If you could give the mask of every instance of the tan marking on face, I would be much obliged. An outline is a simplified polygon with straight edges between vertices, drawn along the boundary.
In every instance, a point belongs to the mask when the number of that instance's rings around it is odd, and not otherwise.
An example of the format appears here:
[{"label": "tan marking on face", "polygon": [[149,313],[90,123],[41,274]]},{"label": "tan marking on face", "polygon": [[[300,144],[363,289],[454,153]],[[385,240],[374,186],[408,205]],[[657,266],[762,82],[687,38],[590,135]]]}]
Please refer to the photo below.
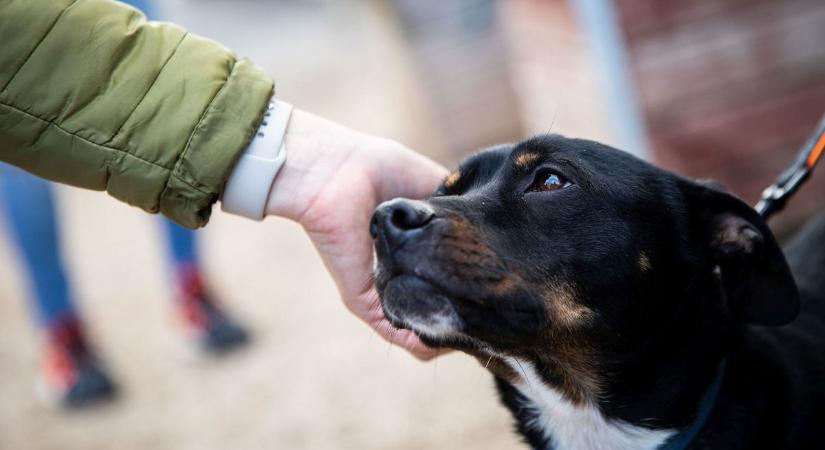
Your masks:
[{"label": "tan marking on face", "polygon": [[457,171],[452,173],[445,179],[444,183],[445,187],[449,188],[453,188],[458,182],[461,176],[460,172]]},{"label": "tan marking on face", "polygon": [[534,162],[539,158],[539,153],[528,152],[527,153],[523,153],[519,155],[516,159],[515,164],[517,168],[522,169],[527,168],[530,164]]},{"label": "tan marking on face", "polygon": [[602,392],[602,382],[599,376],[599,367],[597,354],[587,342],[581,337],[569,335],[563,337],[558,335],[553,337],[545,344],[547,350],[539,357],[546,362],[545,366],[552,372],[559,381],[558,387],[563,396],[573,403],[580,404],[597,400]]},{"label": "tan marking on face", "polygon": [[462,275],[469,281],[475,279],[484,280],[488,288],[494,288],[503,291],[513,287],[515,280],[508,280],[509,277],[504,276],[503,263],[493,250],[479,236],[478,231],[470,222],[463,218],[453,217],[450,221],[449,231],[444,234],[437,251],[438,256],[458,264],[462,266]]},{"label": "tan marking on face", "polygon": [[506,295],[514,291],[518,287],[520,282],[522,282],[521,278],[515,274],[511,274],[508,276],[500,279],[493,282],[489,289],[496,295],[501,297]]},{"label": "tan marking on face", "polygon": [[545,292],[546,302],[550,316],[549,326],[542,340],[534,348],[540,349],[538,356],[555,376],[559,383],[558,388],[567,399],[577,404],[597,399],[601,390],[601,383],[598,374],[598,360],[595,350],[586,339],[587,333],[581,331],[593,320],[594,312],[579,301],[576,287],[569,283],[560,281],[552,281]]},{"label": "tan marking on face", "polygon": [[[540,334],[514,343],[503,353],[524,361],[531,361],[550,375],[553,387],[557,388],[566,399],[577,404],[583,404],[597,400],[603,390],[598,350],[590,341],[588,327],[592,324],[595,313],[580,301],[576,286],[570,282],[562,280],[554,280],[544,284],[542,293],[549,318],[547,328]],[[438,256],[461,266],[461,275],[464,281],[495,297],[506,299],[508,295],[531,283],[521,274],[508,269],[502,260],[489,246],[471,222],[462,217],[451,217],[449,231],[444,236],[438,248]],[[486,352],[462,348],[461,350],[473,356],[485,367],[495,375],[513,384],[520,382],[523,376],[507,362]]]},{"label": "tan marking on face", "polygon": [[639,254],[638,263],[639,269],[644,273],[649,272],[652,268],[650,260],[648,256],[644,251]]},{"label": "tan marking on face", "polygon": [[570,284],[562,282],[552,282],[549,286],[545,294],[546,301],[550,310],[551,318],[557,326],[561,326],[569,329],[574,328],[578,325],[587,322],[591,318],[593,314],[592,310],[578,301],[576,291]]}]

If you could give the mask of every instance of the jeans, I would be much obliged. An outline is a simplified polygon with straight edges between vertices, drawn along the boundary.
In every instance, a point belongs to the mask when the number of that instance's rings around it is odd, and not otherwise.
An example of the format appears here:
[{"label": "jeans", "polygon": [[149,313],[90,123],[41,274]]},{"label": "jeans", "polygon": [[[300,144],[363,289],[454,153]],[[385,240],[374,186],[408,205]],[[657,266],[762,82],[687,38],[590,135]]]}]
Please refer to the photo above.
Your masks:
[{"label": "jeans", "polygon": [[[71,289],[63,262],[53,189],[48,182],[11,166],[0,163],[0,203],[3,207],[11,237],[17,247],[29,279],[30,288],[41,323],[48,326],[63,318],[77,315],[72,299]],[[186,267],[197,268],[197,251],[194,233],[166,219],[162,219],[172,263],[176,268]],[[153,13],[150,0],[131,0],[124,2],[131,4],[151,17]]]},{"label": "jeans", "polygon": [[[16,168],[0,163],[0,215],[5,216],[11,238],[17,248],[29,280],[32,301],[43,326],[51,326],[60,320],[78,315],[72,300],[71,286],[62,259],[59,225],[53,189],[50,183]],[[188,272],[198,267],[197,248],[195,233],[164,218],[161,222],[166,235],[169,256],[172,264],[176,269],[184,269]]]}]

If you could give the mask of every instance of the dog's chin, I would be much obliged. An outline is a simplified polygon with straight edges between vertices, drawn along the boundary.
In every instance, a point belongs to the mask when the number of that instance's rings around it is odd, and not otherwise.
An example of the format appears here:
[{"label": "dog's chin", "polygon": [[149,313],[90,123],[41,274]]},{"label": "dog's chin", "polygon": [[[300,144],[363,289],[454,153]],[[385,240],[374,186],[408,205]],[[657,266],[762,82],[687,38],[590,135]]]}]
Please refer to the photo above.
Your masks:
[{"label": "dog's chin", "polygon": [[382,301],[385,314],[394,327],[411,330],[429,345],[436,345],[449,339],[459,337],[462,331],[463,323],[448,295],[442,292],[426,281],[413,275],[401,275],[391,278],[385,285],[382,295]]}]

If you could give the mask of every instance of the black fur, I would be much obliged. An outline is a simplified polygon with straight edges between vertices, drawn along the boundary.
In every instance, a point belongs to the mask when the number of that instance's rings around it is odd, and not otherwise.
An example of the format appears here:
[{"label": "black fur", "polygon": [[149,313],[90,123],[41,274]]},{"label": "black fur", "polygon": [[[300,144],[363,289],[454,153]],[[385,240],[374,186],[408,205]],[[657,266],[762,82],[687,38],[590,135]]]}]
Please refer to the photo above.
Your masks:
[{"label": "black fur", "polygon": [[[699,399],[711,384],[721,360],[728,361],[721,392],[707,424],[690,447],[698,449],[825,449],[825,344],[825,221],[820,221],[788,248],[789,267],[769,228],[748,205],[714,187],[679,177],[600,143],[551,135],[482,152],[462,164],[459,177],[441,188],[425,204],[397,201],[379,208],[372,226],[379,262],[376,280],[386,313],[396,326],[409,327],[412,319],[444,314],[455,318],[456,333],[434,336],[419,332],[427,344],[461,349],[475,355],[490,351],[533,361],[545,382],[576,398],[594,401],[606,417],[649,428],[682,428],[693,422]],[[496,378],[503,401],[517,419],[519,429],[533,448],[549,448],[550,442],[529,428],[530,403],[503,378]],[[552,303],[559,296],[558,289],[591,314],[574,326],[563,326]],[[538,190],[549,173],[570,181],[570,186],[547,192]],[[600,389],[587,388],[581,367],[592,367]],[[578,352],[554,353],[560,347],[572,347]],[[578,355],[593,355],[582,364]],[[798,293],[790,269],[800,285]]]}]

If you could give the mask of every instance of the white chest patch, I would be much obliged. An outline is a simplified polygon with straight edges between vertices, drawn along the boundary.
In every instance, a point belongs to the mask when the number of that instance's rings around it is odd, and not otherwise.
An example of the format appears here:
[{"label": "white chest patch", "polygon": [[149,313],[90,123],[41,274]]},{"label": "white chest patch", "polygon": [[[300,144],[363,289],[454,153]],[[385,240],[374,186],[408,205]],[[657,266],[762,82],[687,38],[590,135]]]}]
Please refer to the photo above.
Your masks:
[{"label": "white chest patch", "polygon": [[676,432],[675,430],[655,430],[637,426],[621,421],[606,419],[594,405],[576,405],[563,398],[559,392],[547,386],[538,375],[531,363],[506,356],[505,360],[523,380],[514,386],[531,401],[537,413],[537,418],[529,426],[545,435],[552,443],[555,450],[654,450]]}]

